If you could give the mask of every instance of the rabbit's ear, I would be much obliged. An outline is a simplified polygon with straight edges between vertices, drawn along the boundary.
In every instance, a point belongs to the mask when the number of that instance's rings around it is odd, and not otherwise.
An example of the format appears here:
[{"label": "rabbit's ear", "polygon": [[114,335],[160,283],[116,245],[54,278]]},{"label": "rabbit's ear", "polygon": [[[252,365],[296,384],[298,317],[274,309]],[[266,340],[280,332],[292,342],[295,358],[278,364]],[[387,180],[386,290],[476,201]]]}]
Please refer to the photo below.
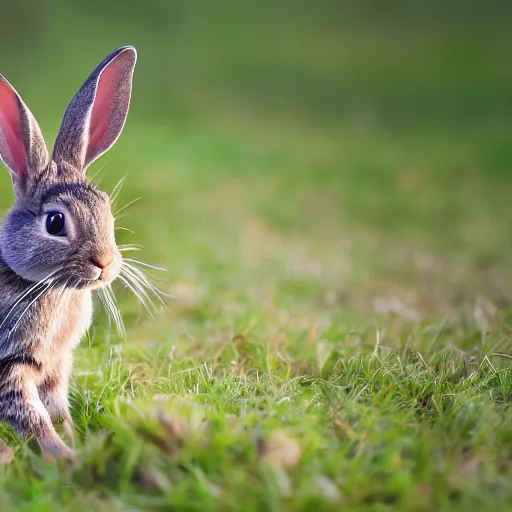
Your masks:
[{"label": "rabbit's ear", "polygon": [[45,169],[48,164],[48,152],[37,122],[16,91],[2,75],[0,75],[0,158],[9,169],[11,173],[16,194],[22,192],[29,176]]},{"label": "rabbit's ear", "polygon": [[135,48],[126,45],[116,50],[103,60],[86,81],[69,105],[64,117],[55,145],[53,157],[57,163],[64,161],[76,169],[86,171],[87,167],[113,145],[121,133],[126,119],[130,101],[133,73],[137,56]]}]

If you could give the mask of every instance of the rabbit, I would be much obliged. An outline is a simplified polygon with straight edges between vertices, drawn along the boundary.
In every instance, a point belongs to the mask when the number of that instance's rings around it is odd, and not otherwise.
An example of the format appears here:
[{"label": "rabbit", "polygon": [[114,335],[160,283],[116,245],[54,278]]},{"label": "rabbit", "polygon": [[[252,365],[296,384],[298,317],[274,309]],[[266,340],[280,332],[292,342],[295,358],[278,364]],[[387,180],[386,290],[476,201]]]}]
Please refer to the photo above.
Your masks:
[{"label": "rabbit", "polygon": [[50,159],[39,125],[14,88],[0,74],[0,158],[10,172],[16,202],[3,220],[0,233],[0,420],[11,424],[21,437],[35,436],[45,457],[73,459],[74,451],[64,443],[55,430],[54,423],[63,421],[65,430],[73,432],[68,400],[68,387],[73,365],[73,353],[92,322],[92,292],[107,285],[119,276],[122,260],[121,252],[116,245],[110,196],[92,186],[86,178],[87,168],[116,142],[124,126],[129,106],[137,54],[133,46],[124,46],[109,54],[91,74],[68,106]]}]

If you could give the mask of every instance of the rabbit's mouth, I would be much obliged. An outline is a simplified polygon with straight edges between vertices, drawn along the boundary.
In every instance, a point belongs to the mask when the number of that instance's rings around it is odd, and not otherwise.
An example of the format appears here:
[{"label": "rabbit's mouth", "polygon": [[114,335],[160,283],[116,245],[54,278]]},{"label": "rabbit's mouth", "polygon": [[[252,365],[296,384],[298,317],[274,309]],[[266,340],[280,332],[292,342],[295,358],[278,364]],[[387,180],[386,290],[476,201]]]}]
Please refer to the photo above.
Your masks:
[{"label": "rabbit's mouth", "polygon": [[94,289],[99,289],[112,283],[118,276],[120,272],[122,263],[122,259],[119,253],[110,254],[104,255],[100,255],[90,258],[87,264],[87,269],[86,271],[88,275],[87,282],[89,288]]},{"label": "rabbit's mouth", "polygon": [[82,278],[82,286],[78,286],[74,288],[83,288],[88,289],[93,291],[95,290],[99,290],[108,286],[115,280],[115,278],[110,280],[103,279],[97,278],[98,279],[93,279],[83,280]]},{"label": "rabbit's mouth", "polygon": [[96,279],[98,280],[92,280],[88,281],[87,286],[87,288],[93,291],[99,290],[105,287],[111,283],[107,283],[103,280],[102,280]]},{"label": "rabbit's mouth", "polygon": [[98,290],[111,284],[120,274],[122,262],[120,257],[117,256],[105,264],[104,260],[91,260],[86,263],[82,263],[77,270],[75,267],[74,278],[67,280],[65,286],[69,288],[80,289]]}]

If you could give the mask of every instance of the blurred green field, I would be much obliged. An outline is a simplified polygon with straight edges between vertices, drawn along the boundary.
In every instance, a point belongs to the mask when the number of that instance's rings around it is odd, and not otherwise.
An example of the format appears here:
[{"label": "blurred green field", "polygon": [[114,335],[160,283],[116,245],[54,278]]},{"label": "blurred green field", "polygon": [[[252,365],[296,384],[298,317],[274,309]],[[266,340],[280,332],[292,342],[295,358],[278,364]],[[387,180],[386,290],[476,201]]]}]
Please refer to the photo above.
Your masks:
[{"label": "blurred green field", "polygon": [[[142,260],[168,268],[158,286],[175,297],[152,319],[120,285],[116,291],[128,333],[125,341],[111,331],[99,304],[94,328],[78,350],[71,402],[79,436],[78,461],[73,468],[43,462],[32,443],[21,444],[7,427],[0,430],[5,440],[20,446],[13,461],[0,467],[0,510],[132,510],[507,510],[512,507],[511,237],[512,141],[512,7],[504,2],[429,3],[417,2],[217,2],[66,2],[59,0],[50,4],[19,2],[2,8],[0,71],[15,86],[40,123],[50,147],[69,100],[102,57],[121,44],[133,44],[139,51],[130,116],[119,143],[90,170],[91,175],[103,167],[101,187],[108,192],[128,172],[119,204],[143,198],[125,210],[121,225],[136,232],[119,231],[119,242],[144,244]],[[7,211],[13,200],[6,169],[0,175],[0,208]]]}]

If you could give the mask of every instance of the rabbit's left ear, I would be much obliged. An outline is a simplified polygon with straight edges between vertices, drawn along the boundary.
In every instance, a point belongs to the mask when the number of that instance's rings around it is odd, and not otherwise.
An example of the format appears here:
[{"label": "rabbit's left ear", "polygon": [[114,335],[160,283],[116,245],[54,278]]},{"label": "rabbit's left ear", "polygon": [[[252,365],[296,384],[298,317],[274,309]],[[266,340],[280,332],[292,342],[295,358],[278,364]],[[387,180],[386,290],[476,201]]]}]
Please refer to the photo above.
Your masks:
[{"label": "rabbit's left ear", "polygon": [[17,92],[4,77],[0,74],[0,160],[4,162],[11,172],[14,188],[17,196],[24,192],[25,186],[28,179],[46,168],[48,164],[48,152],[38,124],[34,117]]},{"label": "rabbit's left ear", "polygon": [[127,115],[129,106],[132,86],[132,79],[137,57],[136,49],[131,46],[126,46],[118,49],[105,58],[93,72],[70,103],[66,112],[54,147],[53,158],[57,163],[64,162],[76,169],[84,172],[91,163],[113,146],[122,131]]}]

